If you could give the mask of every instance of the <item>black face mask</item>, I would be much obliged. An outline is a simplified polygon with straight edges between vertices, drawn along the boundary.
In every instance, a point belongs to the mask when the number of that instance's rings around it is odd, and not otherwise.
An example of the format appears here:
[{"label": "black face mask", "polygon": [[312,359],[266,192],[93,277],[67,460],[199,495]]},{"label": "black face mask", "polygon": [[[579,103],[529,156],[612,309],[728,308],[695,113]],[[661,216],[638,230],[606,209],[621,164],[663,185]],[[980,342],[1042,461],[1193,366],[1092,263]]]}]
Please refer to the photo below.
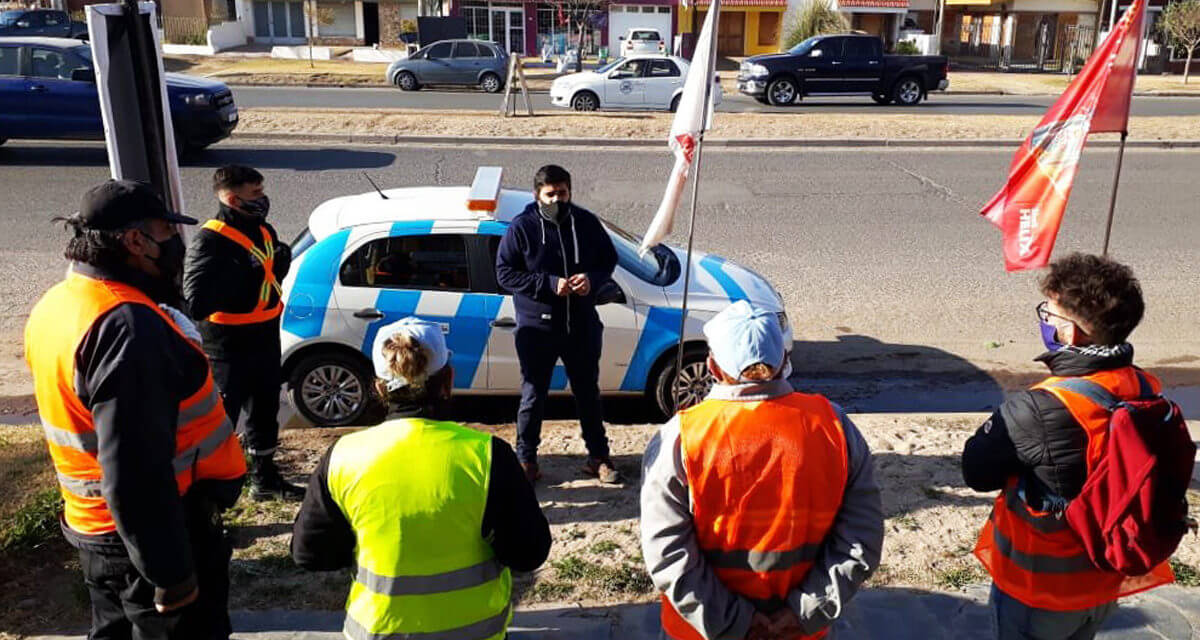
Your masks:
[{"label": "black face mask", "polygon": [[260,198],[253,200],[241,200],[241,210],[250,215],[260,219],[265,219],[269,213],[270,205],[270,199],[265,195]]},{"label": "black face mask", "polygon": [[180,290],[183,271],[186,248],[182,238],[179,234],[175,233],[166,240],[158,241],[148,235],[146,236],[156,243],[159,249],[159,256],[152,260],[160,273],[159,278],[173,291]]}]

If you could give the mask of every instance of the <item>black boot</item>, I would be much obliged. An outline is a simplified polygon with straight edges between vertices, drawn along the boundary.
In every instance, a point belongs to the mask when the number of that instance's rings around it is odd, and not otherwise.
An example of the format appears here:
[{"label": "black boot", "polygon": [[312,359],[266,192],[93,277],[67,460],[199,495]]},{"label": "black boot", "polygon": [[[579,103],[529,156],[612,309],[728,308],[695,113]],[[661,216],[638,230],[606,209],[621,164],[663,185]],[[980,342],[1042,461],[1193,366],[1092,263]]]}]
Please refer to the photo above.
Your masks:
[{"label": "black boot", "polygon": [[291,484],[282,478],[271,455],[265,456],[251,456],[249,474],[251,498],[256,501],[264,501],[273,499],[302,500],[306,492],[303,487]]}]

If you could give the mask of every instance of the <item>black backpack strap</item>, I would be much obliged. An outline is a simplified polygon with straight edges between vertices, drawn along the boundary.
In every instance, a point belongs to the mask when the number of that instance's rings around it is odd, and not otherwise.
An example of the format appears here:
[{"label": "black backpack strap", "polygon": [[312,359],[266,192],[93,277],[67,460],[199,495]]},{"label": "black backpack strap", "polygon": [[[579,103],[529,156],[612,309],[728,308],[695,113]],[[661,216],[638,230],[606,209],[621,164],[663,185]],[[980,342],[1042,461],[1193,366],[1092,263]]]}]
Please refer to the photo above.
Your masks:
[{"label": "black backpack strap", "polygon": [[1087,398],[1096,404],[1112,412],[1121,404],[1120,400],[1102,386],[1094,382],[1081,378],[1071,378],[1053,382],[1049,386],[1060,389],[1068,390]]},{"label": "black backpack strap", "polygon": [[1147,400],[1155,398],[1159,396],[1154,390],[1153,386],[1142,370],[1135,367],[1134,369],[1139,385],[1139,399],[1143,400]]}]

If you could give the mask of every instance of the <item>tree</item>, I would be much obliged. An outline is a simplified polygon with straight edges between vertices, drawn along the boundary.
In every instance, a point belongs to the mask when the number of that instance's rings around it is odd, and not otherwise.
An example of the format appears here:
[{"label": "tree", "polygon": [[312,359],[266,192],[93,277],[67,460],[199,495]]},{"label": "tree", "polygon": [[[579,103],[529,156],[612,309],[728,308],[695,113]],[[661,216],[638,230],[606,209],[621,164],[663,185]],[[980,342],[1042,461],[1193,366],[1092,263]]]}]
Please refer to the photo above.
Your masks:
[{"label": "tree", "polygon": [[784,42],[784,50],[789,50],[801,42],[811,37],[819,35],[842,33],[849,31],[850,26],[845,16],[833,8],[827,0],[808,0],[796,11],[787,32]]},{"label": "tree", "polygon": [[1190,72],[1190,64],[1200,43],[1200,0],[1178,0],[1169,3],[1163,11],[1159,28],[1171,47],[1183,50],[1185,56],[1184,83],[1188,83]]},{"label": "tree", "polygon": [[568,21],[568,30],[573,26],[577,26],[579,35],[578,46],[578,54],[576,64],[576,72],[582,72],[583,46],[585,33],[588,25],[596,15],[607,12],[611,0],[555,0],[550,3],[555,12],[555,19],[558,20],[560,15]]},{"label": "tree", "polygon": [[333,9],[329,7],[321,7],[316,0],[308,0],[304,5],[304,10],[308,23],[307,36],[307,40],[309,52],[310,68],[314,68],[315,64],[313,58],[313,50],[316,38],[316,25],[328,26],[333,24],[335,20],[335,15]]}]

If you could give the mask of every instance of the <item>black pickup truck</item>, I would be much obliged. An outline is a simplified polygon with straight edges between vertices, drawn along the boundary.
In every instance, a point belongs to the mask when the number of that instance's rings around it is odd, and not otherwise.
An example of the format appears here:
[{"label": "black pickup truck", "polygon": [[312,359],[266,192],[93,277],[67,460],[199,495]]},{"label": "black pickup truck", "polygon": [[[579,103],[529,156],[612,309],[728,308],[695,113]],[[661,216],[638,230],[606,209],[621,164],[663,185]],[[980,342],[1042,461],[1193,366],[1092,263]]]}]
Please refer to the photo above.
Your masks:
[{"label": "black pickup truck", "polygon": [[87,27],[85,23],[71,20],[66,12],[56,10],[35,9],[31,10],[9,10],[0,12],[0,36],[46,37],[87,39]]},{"label": "black pickup truck", "polygon": [[879,104],[915,105],[925,98],[928,91],[948,88],[948,59],[943,56],[885,55],[880,37],[870,35],[845,34],[816,36],[803,41],[785,53],[754,56],[746,59],[741,65],[737,79],[738,90],[765,104],[780,106],[793,104],[806,95],[869,94]]}]

